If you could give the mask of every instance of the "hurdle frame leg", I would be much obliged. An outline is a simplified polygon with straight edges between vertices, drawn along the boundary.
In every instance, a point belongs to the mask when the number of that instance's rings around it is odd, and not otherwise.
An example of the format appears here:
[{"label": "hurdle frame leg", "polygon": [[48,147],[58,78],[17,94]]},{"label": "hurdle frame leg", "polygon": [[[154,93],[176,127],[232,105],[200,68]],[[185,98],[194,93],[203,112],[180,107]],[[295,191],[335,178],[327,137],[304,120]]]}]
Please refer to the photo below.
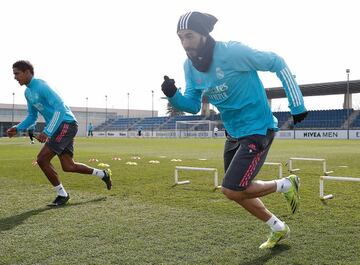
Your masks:
[{"label": "hurdle frame leg", "polygon": [[215,190],[221,188],[221,185],[218,184],[218,170],[215,168],[201,168],[197,167],[179,166],[175,166],[175,170],[174,174],[175,182],[174,186],[177,185],[189,184],[190,182],[189,180],[181,181],[179,181],[179,170],[199,171],[206,171],[213,172],[214,176],[214,188]]},{"label": "hurdle frame leg", "polygon": [[327,176],[332,173],[334,172],[332,171],[327,171],[326,160],[324,160],[323,163],[323,172],[325,176]]},{"label": "hurdle frame leg", "polygon": [[294,169],[293,166],[293,158],[289,158],[288,163],[288,171],[291,173],[293,173],[300,170],[299,168]]},{"label": "hurdle frame leg", "polygon": [[293,173],[300,170],[300,168],[294,169],[293,166],[293,162],[294,160],[303,161],[309,161],[318,162],[322,162],[323,169],[323,173],[326,177],[327,176],[335,171],[327,171],[326,159],[322,158],[306,158],[294,157],[290,157],[288,161],[288,171],[291,173]]},{"label": "hurdle frame leg", "polygon": [[324,180],[321,176],[320,178],[319,193],[320,200],[324,201],[330,199],[332,199],[334,197],[333,194],[324,195]]},{"label": "hurdle frame leg", "polygon": [[283,176],[283,172],[282,165],[281,163],[271,162],[264,162],[264,165],[277,166],[278,168],[279,174],[279,178],[280,180]]},{"label": "hurdle frame leg", "polygon": [[327,180],[339,181],[348,182],[360,182],[360,178],[351,177],[347,177],[329,176],[320,176],[320,189],[319,187],[320,193],[320,199],[323,200],[332,199],[334,196],[332,194],[324,195],[324,181]]},{"label": "hurdle frame leg", "polygon": [[173,185],[180,185],[189,184],[190,182],[189,180],[181,181],[179,181],[179,173],[177,168],[175,168],[174,176],[175,180],[175,184]]},{"label": "hurdle frame leg", "polygon": [[218,173],[217,168],[214,172],[214,189],[217,190],[215,189],[219,189],[223,186],[219,185],[218,184]]}]

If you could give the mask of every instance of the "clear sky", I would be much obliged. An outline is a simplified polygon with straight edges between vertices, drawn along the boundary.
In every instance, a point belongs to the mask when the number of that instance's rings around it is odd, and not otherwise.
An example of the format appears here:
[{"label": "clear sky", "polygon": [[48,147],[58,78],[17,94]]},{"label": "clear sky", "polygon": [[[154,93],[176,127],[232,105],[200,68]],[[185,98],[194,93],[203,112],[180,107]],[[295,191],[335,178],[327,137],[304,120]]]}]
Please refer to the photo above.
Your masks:
[{"label": "clear sky", "polygon": [[[358,0],[253,0],[249,1],[237,0],[133,0],[129,1],[109,0],[0,0],[0,11],[1,42],[0,49],[0,103],[12,103],[14,91],[16,104],[22,104],[26,102],[23,95],[24,87],[20,87],[13,77],[11,65],[17,60],[24,59],[31,61],[35,68],[35,75],[45,80],[61,94],[68,106],[85,107],[87,96],[89,107],[105,108],[105,94],[108,108],[127,108],[127,93],[130,93],[130,108],[151,110],[152,106],[151,90],[154,90],[154,109],[159,111],[160,115],[165,115],[165,100],[161,99],[162,94],[160,87],[164,73],[174,78],[178,86],[184,87],[183,62],[186,57],[176,34],[176,25],[179,17],[187,11],[198,11],[210,13],[219,18],[212,35],[218,41],[236,40],[257,49],[275,52],[283,57],[296,77],[299,84],[304,84],[347,80],[345,70],[349,67],[351,80],[360,79],[360,67],[359,8],[360,4]],[[343,96],[332,96],[327,98],[306,97],[305,102],[308,109],[342,108]],[[261,75],[265,87],[272,87],[281,85],[275,74],[263,73]],[[273,109],[287,110],[287,102],[283,100],[276,100],[273,105]],[[354,95],[354,107],[360,107],[360,98]]]}]

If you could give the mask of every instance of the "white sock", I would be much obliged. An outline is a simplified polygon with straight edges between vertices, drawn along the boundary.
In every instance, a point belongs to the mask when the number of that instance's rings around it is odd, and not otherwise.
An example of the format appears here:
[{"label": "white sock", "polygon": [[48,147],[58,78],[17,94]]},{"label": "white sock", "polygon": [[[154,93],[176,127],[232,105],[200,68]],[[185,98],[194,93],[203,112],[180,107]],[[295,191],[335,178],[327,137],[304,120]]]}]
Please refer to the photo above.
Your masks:
[{"label": "white sock", "polygon": [[291,181],[290,180],[286,178],[281,178],[283,179],[279,179],[275,180],[277,186],[276,191],[277,192],[286,192],[290,189],[291,185]]},{"label": "white sock", "polygon": [[102,178],[106,175],[105,174],[103,170],[95,169],[95,167],[92,173],[92,175],[97,176],[100,178]]},{"label": "white sock", "polygon": [[275,232],[277,231],[281,231],[285,229],[285,224],[279,219],[274,215],[270,216],[272,217],[265,223],[268,224],[270,226],[271,230]]},{"label": "white sock", "polygon": [[60,196],[67,197],[68,195],[62,184],[57,185],[59,186],[55,186],[55,189],[58,195]]}]

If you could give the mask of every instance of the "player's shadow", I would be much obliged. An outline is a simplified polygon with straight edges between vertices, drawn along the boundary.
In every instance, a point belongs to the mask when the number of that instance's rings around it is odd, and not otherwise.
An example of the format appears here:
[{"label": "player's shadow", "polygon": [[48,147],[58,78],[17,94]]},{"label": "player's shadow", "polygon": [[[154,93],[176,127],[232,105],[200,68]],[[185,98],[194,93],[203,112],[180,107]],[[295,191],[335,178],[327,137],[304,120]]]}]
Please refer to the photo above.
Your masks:
[{"label": "player's shadow", "polygon": [[60,207],[44,207],[24,212],[23,213],[8,217],[0,219],[0,232],[13,229],[14,228],[19,225],[23,224],[24,221],[31,217],[46,211],[53,210],[57,210],[62,208],[69,207],[77,206],[90,203],[94,203],[107,200],[106,199],[106,197],[100,197],[102,198],[97,198],[92,200],[74,203],[70,203],[64,206]]},{"label": "player's shadow", "polygon": [[261,265],[266,264],[266,263],[277,255],[281,254],[281,253],[290,249],[290,246],[283,244],[279,244],[272,249],[270,250],[260,250],[258,251],[263,251],[267,252],[263,255],[254,259],[239,263],[239,265]]}]

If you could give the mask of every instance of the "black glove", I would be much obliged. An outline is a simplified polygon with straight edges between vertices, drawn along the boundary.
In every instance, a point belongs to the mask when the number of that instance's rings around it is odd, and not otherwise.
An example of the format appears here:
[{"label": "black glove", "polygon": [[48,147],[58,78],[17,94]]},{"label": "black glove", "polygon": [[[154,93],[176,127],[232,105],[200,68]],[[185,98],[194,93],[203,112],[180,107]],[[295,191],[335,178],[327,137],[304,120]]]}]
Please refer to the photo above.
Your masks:
[{"label": "black glove", "polygon": [[164,76],[164,81],[161,86],[161,88],[164,94],[168,97],[173,97],[175,94],[177,90],[174,79],[170,79],[168,76]]},{"label": "black glove", "polygon": [[295,125],[305,119],[305,118],[308,114],[308,112],[306,111],[304,112],[299,114],[293,115],[292,114],[293,118],[294,124]]}]

